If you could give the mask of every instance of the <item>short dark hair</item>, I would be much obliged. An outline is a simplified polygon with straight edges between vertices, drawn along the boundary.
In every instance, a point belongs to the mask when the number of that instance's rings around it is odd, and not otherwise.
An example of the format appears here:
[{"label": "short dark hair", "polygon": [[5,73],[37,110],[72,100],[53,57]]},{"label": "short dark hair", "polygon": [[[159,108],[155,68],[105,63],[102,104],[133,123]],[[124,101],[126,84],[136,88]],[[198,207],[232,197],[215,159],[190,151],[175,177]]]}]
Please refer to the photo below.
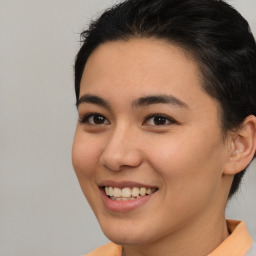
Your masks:
[{"label": "short dark hair", "polygon": [[[76,99],[79,99],[81,79],[85,65],[89,56],[99,45],[109,41],[122,40],[127,40],[131,38],[154,38],[167,41],[181,48],[197,62],[201,72],[203,88],[210,96],[218,100],[222,109],[221,120],[223,134],[239,127],[248,115],[256,115],[256,44],[247,21],[233,7],[221,0],[128,0],[120,3],[107,10],[97,19],[91,23],[88,30],[82,32],[81,36],[83,44],[77,55],[74,68],[75,74],[75,83]],[[237,191],[245,169],[235,175],[229,194],[229,199]]]}]

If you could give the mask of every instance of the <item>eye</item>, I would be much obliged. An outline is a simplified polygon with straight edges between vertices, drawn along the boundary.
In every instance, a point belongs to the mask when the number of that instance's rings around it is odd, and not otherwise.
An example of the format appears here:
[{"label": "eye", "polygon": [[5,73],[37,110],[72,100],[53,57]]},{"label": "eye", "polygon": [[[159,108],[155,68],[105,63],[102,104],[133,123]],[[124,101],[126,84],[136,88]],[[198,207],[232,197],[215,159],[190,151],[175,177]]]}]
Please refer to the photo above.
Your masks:
[{"label": "eye", "polygon": [[163,126],[175,123],[177,122],[173,119],[164,115],[160,114],[153,114],[155,115],[151,115],[147,117],[143,124],[154,126]]},{"label": "eye", "polygon": [[110,124],[110,123],[103,115],[96,113],[90,113],[82,117],[79,121],[82,123],[91,125],[95,125]]}]

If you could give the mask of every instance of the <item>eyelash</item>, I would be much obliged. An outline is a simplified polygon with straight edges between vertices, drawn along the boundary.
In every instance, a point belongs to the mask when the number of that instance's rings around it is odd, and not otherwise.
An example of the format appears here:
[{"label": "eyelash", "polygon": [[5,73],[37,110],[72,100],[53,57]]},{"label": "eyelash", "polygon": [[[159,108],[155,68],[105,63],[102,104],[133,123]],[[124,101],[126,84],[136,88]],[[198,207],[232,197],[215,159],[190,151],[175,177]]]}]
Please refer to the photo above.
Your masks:
[{"label": "eyelash", "polygon": [[169,117],[165,115],[158,113],[156,114],[152,114],[146,117],[144,122],[142,123],[144,124],[146,123],[151,119],[159,118],[163,120],[157,120],[159,121],[163,121],[167,122],[166,121],[169,123],[165,124],[167,123],[163,124],[156,124],[155,120],[156,121],[155,119],[154,124],[150,124],[153,126],[165,126],[170,124],[174,124],[178,122],[172,118]]},{"label": "eyelash", "polygon": [[[110,122],[104,117],[104,116],[98,113],[89,113],[83,116],[79,119],[79,122],[83,124],[94,125],[98,125],[105,124],[106,119],[109,125]],[[95,118],[96,117],[100,117],[104,119],[104,122],[100,124],[95,123],[95,121],[94,119],[94,123],[90,123],[89,119],[91,118]]]},{"label": "eyelash", "polygon": [[[107,118],[106,118],[102,115],[98,113],[88,113],[79,119],[79,122],[83,124],[93,125],[97,125],[110,124],[110,123]],[[142,124],[143,125],[147,125],[150,119],[160,118],[161,119],[157,120],[161,122],[159,124],[155,123],[158,121],[154,120],[154,124],[150,124],[150,126],[166,126],[166,125],[178,123],[176,120],[165,115],[158,113],[156,114],[152,114],[146,117]],[[94,118],[96,117],[103,118],[101,119],[105,121],[101,123],[96,124],[94,119],[93,121],[95,122],[93,123],[90,122],[90,118]],[[161,123],[163,120],[164,124]],[[168,122],[167,124],[165,123]]]}]

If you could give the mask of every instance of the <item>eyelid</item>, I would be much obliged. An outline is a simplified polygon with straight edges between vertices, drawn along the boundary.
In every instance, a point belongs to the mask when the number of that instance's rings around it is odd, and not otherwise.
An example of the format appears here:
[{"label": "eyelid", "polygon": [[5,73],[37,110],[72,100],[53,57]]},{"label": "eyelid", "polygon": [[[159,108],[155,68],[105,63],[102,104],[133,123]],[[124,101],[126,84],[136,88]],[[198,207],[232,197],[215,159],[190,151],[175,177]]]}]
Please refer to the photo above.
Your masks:
[{"label": "eyelid", "polygon": [[[156,126],[161,127],[173,124],[178,124],[178,121],[171,117],[161,113],[155,113],[147,116],[145,118],[142,124],[143,125]],[[91,112],[84,115],[79,118],[79,122],[82,124],[99,126],[100,125],[110,124],[110,122],[104,115],[97,112]],[[166,119],[166,121],[169,123],[165,124],[158,124],[160,125],[154,124],[147,124],[148,121],[153,118],[156,118],[159,117]],[[98,116],[103,118],[105,122],[101,123],[97,124],[98,123],[93,123],[89,122],[89,118],[94,117],[94,116]]]},{"label": "eyelid", "polygon": [[93,117],[94,116],[98,116],[103,117],[106,121],[107,119],[108,124],[110,124],[110,121],[103,115],[99,113],[95,112],[91,112],[91,113],[86,114],[79,118],[79,122],[83,124],[92,125],[101,125],[106,124],[105,122],[101,124],[91,124],[89,121],[88,123],[89,118]]},{"label": "eyelid", "polygon": [[172,124],[178,124],[178,122],[173,118],[171,118],[171,117],[164,114],[158,113],[153,113],[155,114],[151,114],[146,117],[143,123],[144,126],[148,120],[152,118],[160,117],[164,118],[169,122],[168,124],[160,125],[151,125],[153,126],[157,126],[161,127],[162,126],[166,126]]}]

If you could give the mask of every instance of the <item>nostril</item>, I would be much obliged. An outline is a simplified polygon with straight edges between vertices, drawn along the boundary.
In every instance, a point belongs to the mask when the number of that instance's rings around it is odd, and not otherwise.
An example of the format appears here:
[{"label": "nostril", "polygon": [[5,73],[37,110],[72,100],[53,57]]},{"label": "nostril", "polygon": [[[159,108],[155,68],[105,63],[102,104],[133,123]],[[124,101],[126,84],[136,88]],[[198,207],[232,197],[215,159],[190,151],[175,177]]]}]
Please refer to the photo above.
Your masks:
[{"label": "nostril", "polygon": [[99,159],[100,164],[110,170],[115,171],[120,171],[126,167],[138,167],[142,161],[142,157],[136,143],[137,143],[136,140],[131,140],[127,139],[129,131],[121,131],[121,135],[119,132],[115,133],[111,139],[107,144],[102,152],[102,153]]},{"label": "nostril", "polygon": [[142,157],[139,155],[135,155],[138,153],[133,153],[131,152],[124,155],[125,156],[120,155],[116,155],[108,156],[105,155],[100,158],[100,164],[104,166],[106,168],[112,171],[120,171],[126,168],[133,168],[137,167],[141,164],[142,160]]}]

